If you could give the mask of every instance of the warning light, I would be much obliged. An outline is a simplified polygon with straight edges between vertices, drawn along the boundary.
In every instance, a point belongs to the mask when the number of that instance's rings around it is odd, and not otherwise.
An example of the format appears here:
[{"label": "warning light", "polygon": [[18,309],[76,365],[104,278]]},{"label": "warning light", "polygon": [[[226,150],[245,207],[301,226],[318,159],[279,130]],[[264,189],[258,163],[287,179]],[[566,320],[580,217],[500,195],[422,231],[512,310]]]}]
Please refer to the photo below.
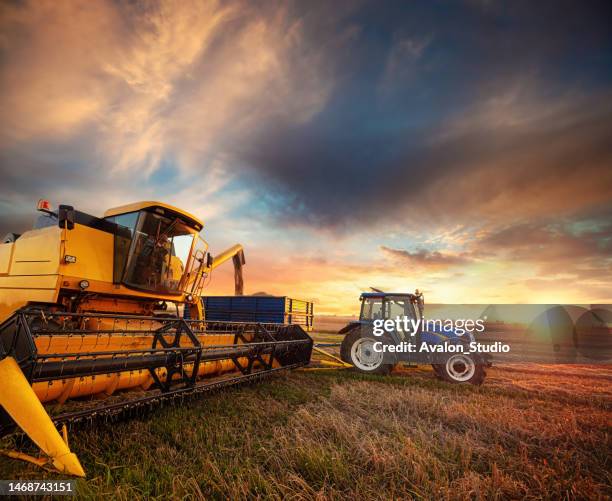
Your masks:
[{"label": "warning light", "polygon": [[49,201],[44,199],[40,199],[38,202],[37,206],[37,210],[39,211],[46,212],[52,212],[52,210],[51,205]]}]

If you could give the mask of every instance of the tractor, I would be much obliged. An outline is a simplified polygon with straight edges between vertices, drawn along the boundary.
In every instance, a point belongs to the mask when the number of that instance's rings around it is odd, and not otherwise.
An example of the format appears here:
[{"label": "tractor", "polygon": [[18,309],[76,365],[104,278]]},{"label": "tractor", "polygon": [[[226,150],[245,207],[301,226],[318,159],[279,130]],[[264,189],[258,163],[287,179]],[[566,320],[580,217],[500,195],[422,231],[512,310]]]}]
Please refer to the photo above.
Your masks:
[{"label": "tractor", "polygon": [[[415,333],[409,333],[397,327],[375,336],[375,325],[379,326],[387,320],[393,321],[398,317],[416,321],[423,318],[424,306],[424,296],[418,290],[414,293],[391,293],[375,290],[375,292],[363,292],[360,297],[361,306],[359,320],[351,322],[338,332],[344,336],[340,349],[340,358],[361,373],[387,375],[400,362],[431,364],[437,378],[452,383],[470,383],[476,385],[482,384],[486,375],[485,367],[492,365],[486,357],[478,353],[470,353],[469,344],[473,339],[472,335],[459,335],[454,332],[441,329],[424,330],[422,321]],[[416,352],[397,352],[401,350],[384,350],[383,346],[394,345],[398,347],[413,344]]]}]

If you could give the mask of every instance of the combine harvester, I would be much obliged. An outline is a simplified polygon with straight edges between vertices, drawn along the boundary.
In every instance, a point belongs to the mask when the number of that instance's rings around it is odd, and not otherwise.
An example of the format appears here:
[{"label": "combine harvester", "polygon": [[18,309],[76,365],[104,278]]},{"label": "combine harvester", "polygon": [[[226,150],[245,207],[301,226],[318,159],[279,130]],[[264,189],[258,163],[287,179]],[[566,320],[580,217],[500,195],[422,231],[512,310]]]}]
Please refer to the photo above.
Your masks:
[{"label": "combine harvester", "polygon": [[[243,247],[236,245],[214,258],[208,252],[208,244],[198,236],[204,224],[197,218],[177,208],[158,202],[141,202],[108,210],[101,219],[61,204],[55,213],[46,201],[41,201],[38,208],[41,212],[34,229],[21,235],[8,234],[0,246],[0,436],[19,428],[43,451],[41,458],[14,451],[3,451],[9,456],[51,466],[63,473],[86,476],[77,456],[68,449],[67,426],[96,418],[117,418],[167,401],[254,380],[278,371],[308,365],[314,342],[299,325],[265,324],[254,322],[227,322],[206,320],[201,298],[204,281],[213,269],[231,259],[234,264],[237,296],[242,294]],[[65,404],[60,412],[49,413],[43,404]]]}]

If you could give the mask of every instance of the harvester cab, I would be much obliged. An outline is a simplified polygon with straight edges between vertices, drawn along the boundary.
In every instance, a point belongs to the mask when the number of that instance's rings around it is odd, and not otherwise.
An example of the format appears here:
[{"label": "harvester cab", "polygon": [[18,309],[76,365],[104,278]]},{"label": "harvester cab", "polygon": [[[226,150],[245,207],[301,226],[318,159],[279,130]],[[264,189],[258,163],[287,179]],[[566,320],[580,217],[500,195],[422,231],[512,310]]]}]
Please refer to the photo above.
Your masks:
[{"label": "harvester cab", "polygon": [[[437,377],[452,383],[462,383],[481,384],[486,374],[484,369],[488,362],[480,357],[464,352],[454,353],[450,350],[439,355],[434,347],[449,344],[463,344],[467,339],[450,332],[443,332],[439,330],[429,330],[424,328],[424,296],[418,289],[413,293],[388,293],[376,289],[372,292],[365,292],[360,295],[361,306],[359,320],[351,322],[338,332],[344,336],[340,349],[340,358],[360,372],[374,374],[389,374],[400,361],[412,363],[430,363]],[[408,322],[417,327],[409,332],[403,327],[383,328],[388,320],[393,325],[399,318]],[[403,352],[401,357],[394,354],[398,352],[397,347],[404,348],[408,344],[414,345],[414,352]],[[391,345],[395,345],[393,351],[385,348]],[[428,347],[423,350],[423,343]]]},{"label": "harvester cab", "polygon": [[[158,202],[143,202],[107,210],[103,218],[97,218],[63,205],[55,212],[46,201],[41,201],[38,209],[43,213],[36,221],[34,229],[18,236],[11,233],[0,247],[0,280],[3,286],[0,295],[0,321],[22,306],[39,306],[46,310],[63,310],[75,313],[89,311],[135,314],[151,314],[155,305],[166,302],[196,308],[205,277],[216,264],[207,253],[208,245],[198,234],[204,225],[200,220],[181,210]],[[238,246],[232,249],[241,264],[244,260],[242,248]],[[201,312],[195,312],[192,318],[201,318]]]},{"label": "harvester cab", "polygon": [[[20,235],[8,234],[0,248],[0,436],[20,428],[42,451],[38,459],[15,451],[13,457],[49,464],[66,473],[84,476],[82,467],[57,427],[91,421],[92,417],[116,418],[160,403],[259,378],[280,370],[302,366],[309,362],[313,341],[298,325],[206,321],[200,298],[205,280],[215,268],[230,260],[234,262],[236,294],[242,294],[243,248],[238,244],[213,257],[200,234],[204,223],[181,209],[159,202],[141,202],[108,210],[101,219],[61,204],[56,212],[43,200],[39,204],[40,215],[33,229]],[[64,404],[61,410],[43,407],[47,403]],[[73,409],[70,403],[76,399],[88,401]]]}]

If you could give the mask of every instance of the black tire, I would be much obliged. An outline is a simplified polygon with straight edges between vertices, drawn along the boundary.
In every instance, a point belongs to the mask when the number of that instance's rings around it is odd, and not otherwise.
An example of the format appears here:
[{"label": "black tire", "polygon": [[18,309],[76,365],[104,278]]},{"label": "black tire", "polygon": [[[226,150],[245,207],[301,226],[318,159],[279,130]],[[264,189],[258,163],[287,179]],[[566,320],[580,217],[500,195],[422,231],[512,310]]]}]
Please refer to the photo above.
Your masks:
[{"label": "black tire", "polygon": [[394,364],[383,364],[382,359],[380,364],[367,370],[364,365],[353,359],[354,352],[353,347],[356,343],[360,343],[364,340],[370,340],[373,342],[381,341],[381,339],[367,334],[362,335],[361,329],[358,326],[347,333],[341,345],[340,352],[340,358],[347,363],[351,363],[356,371],[367,374],[373,374],[388,375],[394,367]]},{"label": "black tire", "polygon": [[346,333],[345,337],[344,337],[340,347],[340,357],[343,361],[347,363],[351,363],[350,356],[350,349],[351,345],[350,343],[350,339],[354,332],[359,332],[359,328],[355,328],[350,331]]},{"label": "black tire", "polygon": [[467,384],[480,385],[483,383],[486,376],[485,366],[475,361],[470,355],[462,353],[460,354],[452,354],[447,357],[446,363],[440,364],[431,364],[437,377],[447,382],[454,384]]}]

